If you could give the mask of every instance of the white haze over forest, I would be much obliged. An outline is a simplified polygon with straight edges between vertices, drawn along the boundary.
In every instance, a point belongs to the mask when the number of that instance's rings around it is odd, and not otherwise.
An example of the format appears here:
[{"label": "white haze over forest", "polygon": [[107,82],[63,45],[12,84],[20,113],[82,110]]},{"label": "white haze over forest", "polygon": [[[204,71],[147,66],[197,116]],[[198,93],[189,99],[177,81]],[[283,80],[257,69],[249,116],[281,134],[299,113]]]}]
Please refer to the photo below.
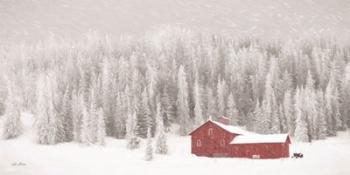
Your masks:
[{"label": "white haze over forest", "polygon": [[[205,174],[216,172],[215,166],[219,165],[221,173],[233,172],[232,165],[236,164],[249,169],[252,175],[267,167],[268,171],[261,174],[271,174],[279,166],[278,172],[289,174],[350,174],[345,162],[349,162],[350,88],[350,1],[344,0],[276,0],[150,0],[146,1],[138,0],[0,0],[0,174],[75,174],[80,169],[84,169],[86,174],[100,171],[113,173],[117,171],[114,161],[121,172],[130,173],[147,170],[145,174],[183,173],[174,163],[191,171],[199,170]],[[197,157],[190,154],[189,132],[207,120],[210,115],[215,121],[221,116],[229,117],[231,124],[253,132],[264,134],[287,133],[292,137],[291,152],[304,152],[306,157],[303,161],[288,158],[277,160],[253,160],[229,158],[221,160]],[[142,169],[133,168],[133,162],[140,162]],[[147,162],[160,168],[154,173]],[[73,159],[69,157],[75,153],[81,154]],[[95,170],[91,165],[98,165]],[[244,173],[244,168],[238,171]]]},{"label": "white haze over forest", "polygon": [[0,44],[4,42],[33,41],[45,39],[51,34],[69,38],[76,38],[90,30],[95,30],[102,34],[108,34],[114,37],[127,34],[134,35],[140,35],[147,31],[167,25],[186,28],[203,33],[225,33],[234,36],[250,36],[268,38],[300,38],[320,36],[329,36],[344,39],[350,37],[350,1],[344,0],[301,0],[297,1],[291,0],[218,0],[146,0],[106,0],[100,1],[90,0],[0,0]]}]

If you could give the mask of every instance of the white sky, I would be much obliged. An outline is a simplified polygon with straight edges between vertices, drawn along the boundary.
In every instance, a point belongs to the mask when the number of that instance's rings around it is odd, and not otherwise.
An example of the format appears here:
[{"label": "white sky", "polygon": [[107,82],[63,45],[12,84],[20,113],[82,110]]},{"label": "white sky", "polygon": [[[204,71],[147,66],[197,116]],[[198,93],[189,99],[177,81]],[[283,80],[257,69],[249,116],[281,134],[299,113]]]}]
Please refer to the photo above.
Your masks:
[{"label": "white sky", "polygon": [[198,32],[225,33],[231,33],[237,35],[245,35],[261,37],[273,37],[280,38],[300,36],[331,35],[344,39],[350,37],[350,0],[239,0],[0,0],[0,43],[16,42],[20,40],[35,41],[46,38],[51,32],[60,36],[74,38],[91,29],[103,34],[108,34],[114,37],[124,34],[141,34],[146,31],[165,25],[184,27]]}]

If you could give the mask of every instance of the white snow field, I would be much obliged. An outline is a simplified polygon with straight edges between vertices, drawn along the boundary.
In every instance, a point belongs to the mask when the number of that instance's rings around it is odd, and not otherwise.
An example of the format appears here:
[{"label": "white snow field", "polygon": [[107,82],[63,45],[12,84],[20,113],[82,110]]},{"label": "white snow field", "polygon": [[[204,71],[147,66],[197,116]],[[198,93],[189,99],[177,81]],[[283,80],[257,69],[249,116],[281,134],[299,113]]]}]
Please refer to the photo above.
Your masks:
[{"label": "white snow field", "polygon": [[319,35],[330,35],[342,39],[350,37],[350,0],[344,0],[250,0],[135,0],[31,0],[0,0],[0,43],[39,40],[46,39],[51,34],[71,38],[75,38],[92,29],[104,34],[115,36],[127,34],[137,35],[161,26],[167,25],[190,29],[200,33],[226,33],[236,36],[265,37],[271,38],[296,37],[303,37],[311,35],[313,39]]},{"label": "white snow field", "polygon": [[[26,134],[16,139],[10,140],[0,140],[0,175],[76,175],[80,174],[87,175],[105,175],[110,174],[133,175],[142,174],[146,175],[150,174],[155,175],[180,175],[192,173],[204,175],[223,174],[244,174],[255,175],[253,174],[266,175],[276,174],[307,175],[313,174],[322,175],[346,175],[350,174],[350,132],[340,132],[338,137],[331,138],[321,141],[316,141],[312,143],[292,143],[291,152],[295,151],[304,153],[304,159],[293,159],[289,158],[270,160],[259,160],[236,158],[213,158],[197,157],[190,154],[190,137],[179,137],[172,134],[169,139],[170,154],[165,156],[155,154],[155,158],[151,161],[146,161],[143,159],[146,142],[144,139],[141,148],[133,151],[126,149],[125,141],[108,138],[106,146],[83,146],[76,143],[67,143],[48,146],[35,144],[31,141],[30,134]],[[24,120],[25,132],[28,133],[32,120],[28,114],[21,118]]]}]

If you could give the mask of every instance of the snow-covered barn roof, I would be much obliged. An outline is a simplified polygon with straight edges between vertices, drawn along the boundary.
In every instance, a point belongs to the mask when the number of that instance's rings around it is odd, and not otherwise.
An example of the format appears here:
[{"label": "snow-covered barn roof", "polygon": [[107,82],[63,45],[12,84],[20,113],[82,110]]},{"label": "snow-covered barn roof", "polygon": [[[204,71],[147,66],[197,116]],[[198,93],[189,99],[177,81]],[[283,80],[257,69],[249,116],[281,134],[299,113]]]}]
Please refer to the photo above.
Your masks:
[{"label": "snow-covered barn roof", "polygon": [[225,130],[231,133],[238,134],[242,134],[240,135],[247,134],[251,134],[251,133],[239,127],[234,127],[236,126],[222,124],[222,123],[210,120],[212,122],[220,127]]},{"label": "snow-covered barn roof", "polygon": [[240,135],[234,138],[230,143],[231,144],[242,144],[259,143],[282,143],[286,142],[288,138],[288,134],[271,134],[267,135],[255,134],[252,134],[248,135]]}]

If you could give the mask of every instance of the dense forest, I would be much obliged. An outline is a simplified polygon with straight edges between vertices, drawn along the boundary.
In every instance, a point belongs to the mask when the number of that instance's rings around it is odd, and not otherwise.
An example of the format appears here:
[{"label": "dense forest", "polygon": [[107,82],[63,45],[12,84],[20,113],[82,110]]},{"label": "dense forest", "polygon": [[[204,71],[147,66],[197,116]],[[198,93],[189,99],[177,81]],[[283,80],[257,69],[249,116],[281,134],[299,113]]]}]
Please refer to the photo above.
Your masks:
[{"label": "dense forest", "polygon": [[[207,36],[194,33],[190,31],[178,29],[148,34],[138,39],[126,37],[116,40],[100,36],[94,32],[87,33],[85,38],[78,41],[72,41],[54,37],[34,45],[22,44],[10,47],[2,46],[0,50],[0,109],[4,124],[3,138],[8,139],[22,134],[20,112],[29,111],[35,115],[34,132],[35,142],[41,144],[54,144],[62,142],[80,142],[86,144],[104,144],[105,136],[128,140],[128,148],[132,149],[138,146],[138,138],[146,138],[157,137],[157,144],[162,145],[166,144],[166,132],[173,132],[184,136],[211,116],[213,119],[223,116],[230,118],[231,124],[244,127],[248,130],[263,134],[288,133],[297,140],[308,142],[336,135],[338,131],[347,129],[350,125],[350,47],[337,44],[336,40],[328,39],[273,41],[264,41],[254,38],[240,38],[225,36]],[[157,152],[167,152],[166,147],[160,145]]]}]

